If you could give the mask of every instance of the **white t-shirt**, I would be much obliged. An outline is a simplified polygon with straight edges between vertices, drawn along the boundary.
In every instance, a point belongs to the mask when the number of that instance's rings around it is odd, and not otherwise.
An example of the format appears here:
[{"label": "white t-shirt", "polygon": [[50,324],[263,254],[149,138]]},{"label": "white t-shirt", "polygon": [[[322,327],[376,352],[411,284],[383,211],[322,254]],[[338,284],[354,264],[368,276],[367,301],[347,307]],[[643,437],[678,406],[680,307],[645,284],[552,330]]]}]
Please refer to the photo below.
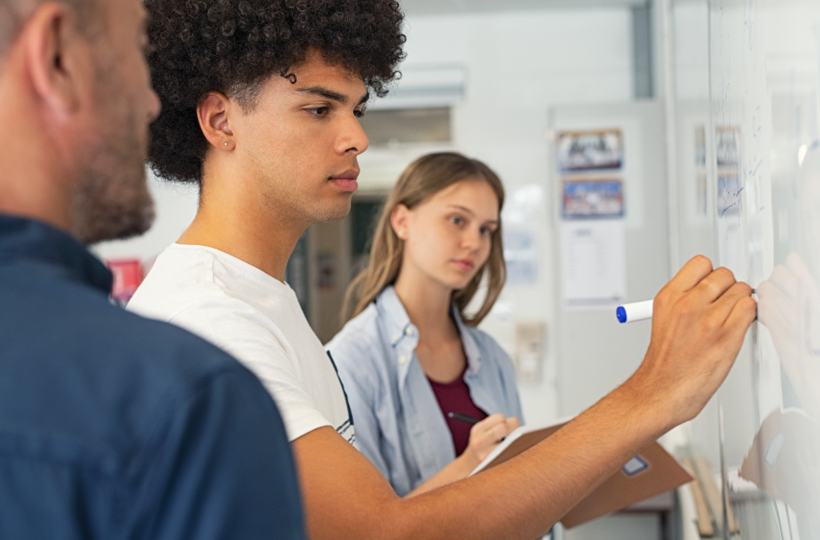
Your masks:
[{"label": "white t-shirt", "polygon": [[128,309],[144,316],[172,323],[190,331],[230,353],[258,376],[279,406],[290,441],[320,427],[331,426],[351,443],[355,443],[355,434],[345,394],[334,365],[305,318],[294,292],[290,287],[262,271],[222,251],[202,246],[173,244],[162,253],[128,305]]}]

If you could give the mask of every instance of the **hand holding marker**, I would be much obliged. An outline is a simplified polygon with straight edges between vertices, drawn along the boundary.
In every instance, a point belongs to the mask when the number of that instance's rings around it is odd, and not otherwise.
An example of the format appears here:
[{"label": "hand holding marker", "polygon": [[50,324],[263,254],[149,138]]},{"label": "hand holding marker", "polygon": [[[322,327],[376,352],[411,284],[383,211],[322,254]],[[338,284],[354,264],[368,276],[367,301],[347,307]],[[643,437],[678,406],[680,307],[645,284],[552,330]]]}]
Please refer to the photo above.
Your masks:
[{"label": "hand holding marker", "polygon": [[[616,314],[617,318],[620,323],[625,323],[651,319],[653,314],[653,305],[654,300],[645,301],[621,305],[616,310]],[[756,290],[752,288],[752,294],[756,294]]]}]

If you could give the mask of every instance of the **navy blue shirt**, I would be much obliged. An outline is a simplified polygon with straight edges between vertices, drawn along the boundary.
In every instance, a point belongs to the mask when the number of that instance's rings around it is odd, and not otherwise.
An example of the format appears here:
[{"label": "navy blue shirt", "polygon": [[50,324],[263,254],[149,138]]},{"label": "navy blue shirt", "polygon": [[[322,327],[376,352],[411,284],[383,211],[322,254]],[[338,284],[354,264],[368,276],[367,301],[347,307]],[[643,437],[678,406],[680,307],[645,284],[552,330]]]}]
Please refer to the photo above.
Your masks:
[{"label": "navy blue shirt", "polygon": [[0,215],[0,539],[95,539],[304,539],[303,520],[293,460],[280,416],[271,398],[253,375],[224,352],[178,328],[131,314],[108,303],[112,275],[80,243],[61,231],[35,221]]}]

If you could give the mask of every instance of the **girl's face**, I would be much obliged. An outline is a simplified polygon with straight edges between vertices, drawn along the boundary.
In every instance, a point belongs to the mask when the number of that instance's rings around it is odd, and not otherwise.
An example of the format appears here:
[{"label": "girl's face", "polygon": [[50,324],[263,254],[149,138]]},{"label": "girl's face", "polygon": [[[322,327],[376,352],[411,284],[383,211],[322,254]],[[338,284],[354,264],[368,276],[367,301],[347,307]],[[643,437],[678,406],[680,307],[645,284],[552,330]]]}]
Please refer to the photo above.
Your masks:
[{"label": "girl's face", "polygon": [[497,196],[489,184],[482,179],[464,179],[438,192],[411,209],[400,204],[392,213],[391,222],[396,233],[404,242],[404,250],[401,273],[410,273],[433,280],[452,290],[463,289],[482,267],[490,254],[492,233],[499,227],[499,204]]}]

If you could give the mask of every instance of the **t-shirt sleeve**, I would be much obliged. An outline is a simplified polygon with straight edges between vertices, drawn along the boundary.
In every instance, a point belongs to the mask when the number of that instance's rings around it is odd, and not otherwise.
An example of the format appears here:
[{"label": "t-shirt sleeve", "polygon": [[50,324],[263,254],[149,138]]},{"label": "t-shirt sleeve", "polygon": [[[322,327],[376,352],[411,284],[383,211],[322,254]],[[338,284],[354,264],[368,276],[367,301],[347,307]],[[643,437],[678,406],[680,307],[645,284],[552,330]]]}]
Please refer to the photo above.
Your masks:
[{"label": "t-shirt sleeve", "polygon": [[281,419],[273,402],[253,376],[239,366],[219,373],[200,383],[192,394],[172,401],[166,415],[168,419],[144,465],[141,504],[132,509],[133,529],[141,532],[132,538],[163,540],[194,538],[199,540],[246,539],[305,539],[304,522],[294,462]]},{"label": "t-shirt sleeve", "polygon": [[278,405],[287,430],[288,439],[292,441],[309,432],[321,427],[333,425],[318,409],[314,401],[305,389],[298,360],[284,335],[271,321],[245,303],[229,298],[207,298],[186,307],[175,315],[169,322],[182,327],[219,347],[237,359],[257,376]]}]

